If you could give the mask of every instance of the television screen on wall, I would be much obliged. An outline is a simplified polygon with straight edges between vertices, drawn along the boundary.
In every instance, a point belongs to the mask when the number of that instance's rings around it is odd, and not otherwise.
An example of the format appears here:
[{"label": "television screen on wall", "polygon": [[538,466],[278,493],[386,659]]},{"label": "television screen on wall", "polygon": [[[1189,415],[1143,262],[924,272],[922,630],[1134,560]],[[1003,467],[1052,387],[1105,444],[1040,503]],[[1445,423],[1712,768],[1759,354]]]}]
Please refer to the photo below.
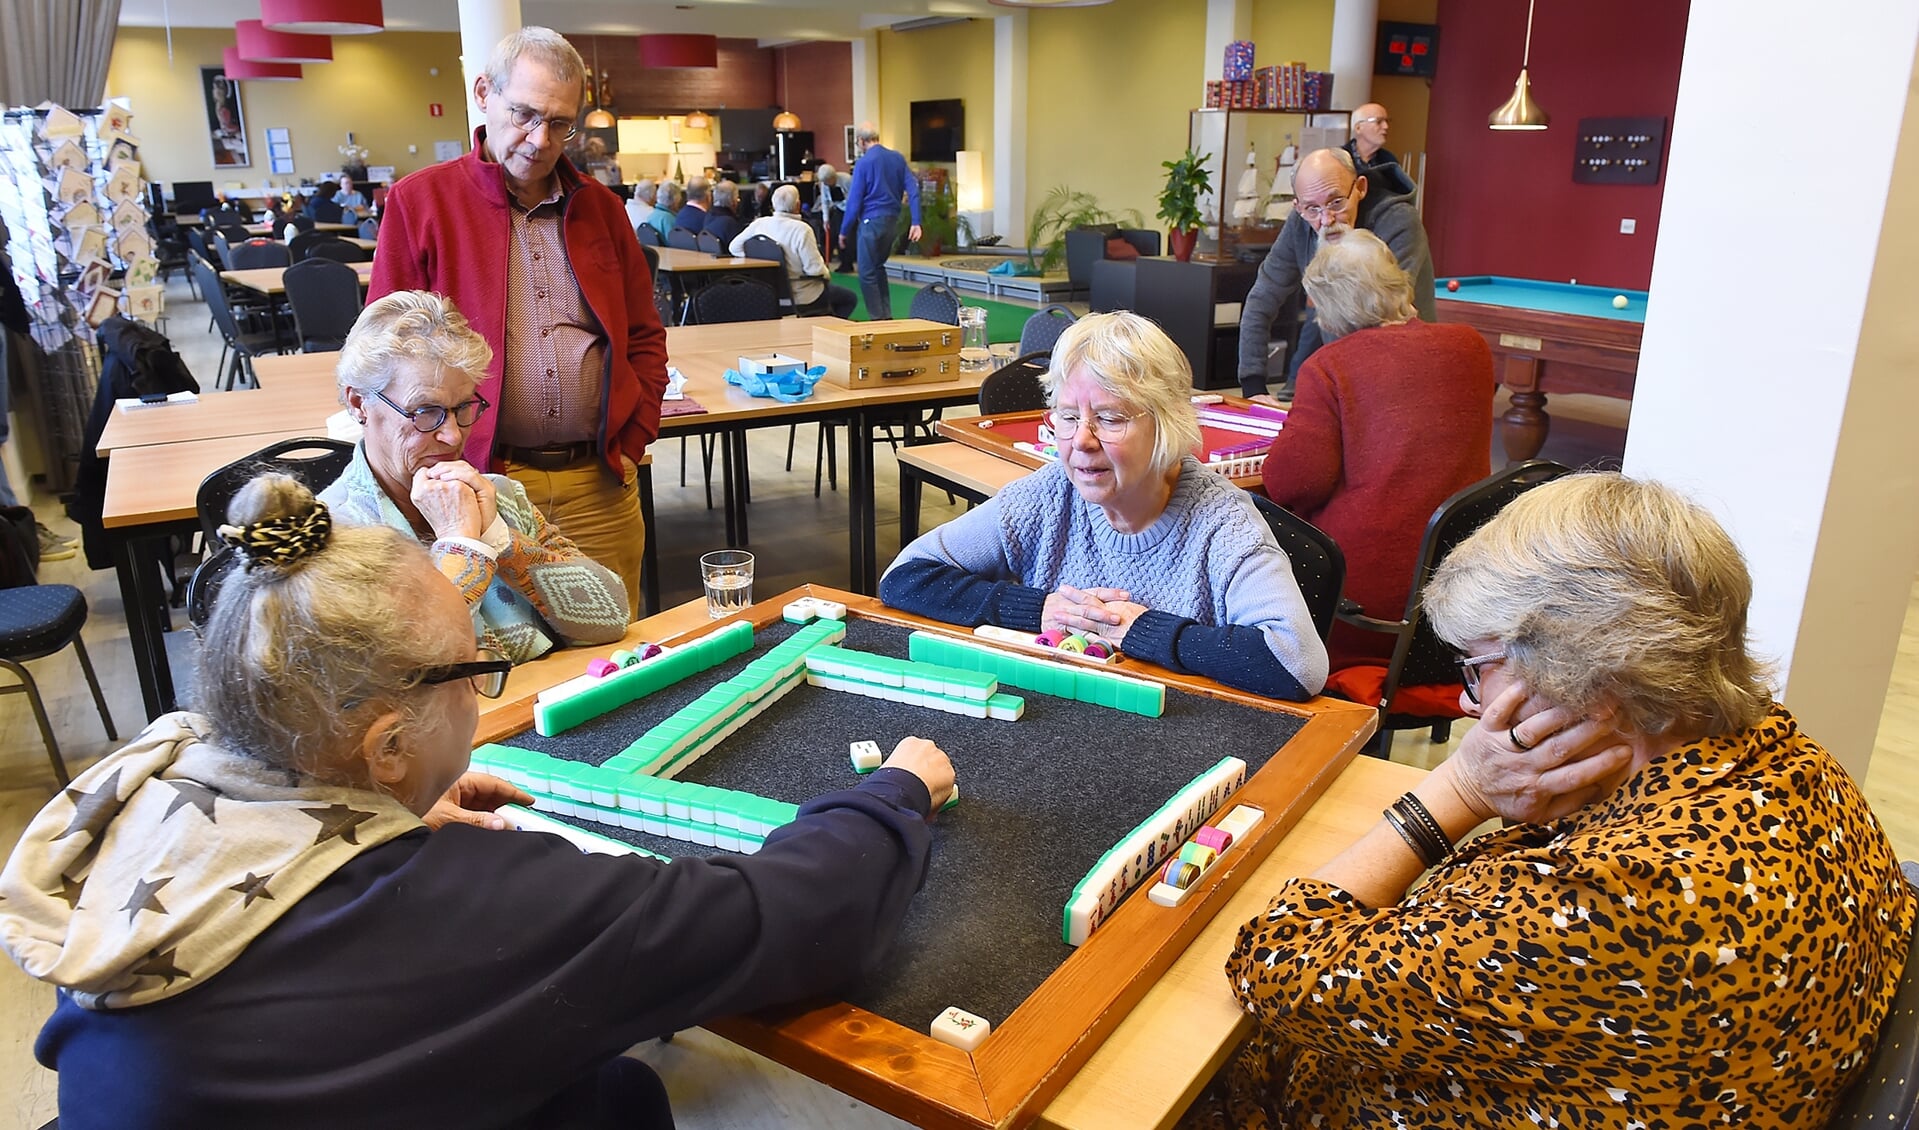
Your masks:
[{"label": "television screen on wall", "polygon": [[963,102],[958,99],[911,102],[911,160],[921,162],[955,162],[959,151],[965,147]]}]

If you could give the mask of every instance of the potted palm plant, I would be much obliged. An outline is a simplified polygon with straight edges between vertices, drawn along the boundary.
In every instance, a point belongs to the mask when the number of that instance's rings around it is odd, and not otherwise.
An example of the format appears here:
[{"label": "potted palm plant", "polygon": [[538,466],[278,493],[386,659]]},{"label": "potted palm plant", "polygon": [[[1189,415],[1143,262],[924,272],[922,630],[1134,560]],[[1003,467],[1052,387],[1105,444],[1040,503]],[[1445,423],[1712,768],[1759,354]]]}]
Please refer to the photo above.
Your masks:
[{"label": "potted palm plant", "polygon": [[1169,223],[1169,244],[1176,260],[1189,261],[1195,247],[1203,217],[1199,207],[1199,196],[1211,190],[1210,173],[1206,165],[1211,155],[1197,153],[1189,148],[1180,159],[1161,163],[1167,171],[1166,184],[1159,197],[1158,217]]}]

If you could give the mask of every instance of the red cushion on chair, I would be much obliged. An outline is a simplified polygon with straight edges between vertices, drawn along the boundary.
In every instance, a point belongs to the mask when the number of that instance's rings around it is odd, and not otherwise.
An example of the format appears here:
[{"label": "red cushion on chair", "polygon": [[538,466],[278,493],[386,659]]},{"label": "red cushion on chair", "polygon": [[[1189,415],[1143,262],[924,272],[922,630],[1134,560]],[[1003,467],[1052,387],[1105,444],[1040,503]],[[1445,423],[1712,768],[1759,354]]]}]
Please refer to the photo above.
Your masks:
[{"label": "red cushion on chair", "polygon": [[[1458,702],[1461,690],[1460,684],[1429,684],[1425,685],[1402,685],[1398,689],[1387,713],[1426,718],[1464,718]],[[1353,666],[1329,674],[1325,689],[1326,693],[1367,705],[1377,705],[1383,692],[1387,671],[1384,666]]]},{"label": "red cushion on chair", "polygon": [[1110,260],[1121,261],[1135,260],[1139,258],[1140,254],[1137,248],[1123,238],[1115,236],[1106,240],[1105,257]]}]

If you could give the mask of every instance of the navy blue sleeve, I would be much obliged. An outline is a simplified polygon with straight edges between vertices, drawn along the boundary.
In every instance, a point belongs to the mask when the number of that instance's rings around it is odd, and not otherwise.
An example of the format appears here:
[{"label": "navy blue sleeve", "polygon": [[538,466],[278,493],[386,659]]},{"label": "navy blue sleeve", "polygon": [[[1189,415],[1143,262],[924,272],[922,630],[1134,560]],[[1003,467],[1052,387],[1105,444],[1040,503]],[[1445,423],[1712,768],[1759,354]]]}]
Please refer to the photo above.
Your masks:
[{"label": "navy blue sleeve", "polygon": [[920,558],[898,561],[881,579],[879,595],[885,605],[945,622],[971,627],[989,623],[1019,631],[1039,632],[1047,592],[1011,581],[986,579],[960,567],[932,558]]},{"label": "navy blue sleeve", "polygon": [[1139,616],[1127,631],[1122,646],[1125,653],[1173,670],[1212,678],[1224,684],[1267,697],[1301,702],[1313,696],[1275,656],[1264,633],[1257,626],[1241,625],[1208,626],[1164,611],[1150,610]]}]

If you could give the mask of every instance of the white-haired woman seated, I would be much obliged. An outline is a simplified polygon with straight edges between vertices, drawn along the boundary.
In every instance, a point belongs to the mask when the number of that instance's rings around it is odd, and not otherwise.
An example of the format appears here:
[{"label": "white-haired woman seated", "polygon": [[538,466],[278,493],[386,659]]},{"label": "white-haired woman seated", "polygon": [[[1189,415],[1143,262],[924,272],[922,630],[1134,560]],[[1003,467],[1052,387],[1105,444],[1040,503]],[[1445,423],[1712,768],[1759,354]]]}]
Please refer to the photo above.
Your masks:
[{"label": "white-haired woman seated", "polygon": [[1302,700],[1319,692],[1327,674],[1327,658],[1285,554],[1249,496],[1192,456],[1200,441],[1189,362],[1156,324],[1130,312],[1083,317],[1059,338],[1044,380],[1060,454],[1059,461],[1013,483],[980,507],[922,536],[903,551],[881,580],[880,597],[888,605],[952,623],[1097,633],[1133,656],[1270,697]]},{"label": "white-haired woman seated", "polygon": [[341,351],[336,369],[341,401],[366,430],[347,470],[320,495],[339,522],[389,526],[419,540],[466,600],[480,644],[518,663],[537,658],[556,647],[617,641],[626,631],[628,596],[619,576],[582,553],[532,505],[521,485],[506,476],[482,474],[462,457],[468,429],[490,405],[477,391],[491,358],[491,349],[446,298],[420,290],[389,294],[363,309]]},{"label": "white-haired woman seated", "polygon": [[482,694],[499,695],[510,664],[476,649],[465,606],[415,541],[388,527],[338,527],[304,487],[282,475],[252,482],[234,501],[224,536],[248,558],[223,584],[199,648],[196,713],[169,713],[77,779],[29,824],[0,877],[0,943],[28,974],[61,989],[34,1052],[58,1074],[63,1127],[375,1127],[654,1128],[672,1125],[658,1078],[624,1049],[709,1019],[841,989],[887,949],[926,870],[930,838],[925,818],[952,791],[952,766],[934,744],[909,737],[859,786],[812,799],[754,855],[677,859],[585,854],[557,836],[485,830],[499,804],[531,800],[501,780],[466,772]]},{"label": "white-haired woman seated", "polygon": [[[1821,1127],[1872,1051],[1903,972],[1915,913],[1913,894],[1854,780],[1775,703],[1746,643],[1751,581],[1735,544],[1707,513],[1661,485],[1596,474],[1563,478],[1524,494],[1448,557],[1424,596],[1435,631],[1460,651],[1463,708],[1480,719],[1458,749],[1353,845],[1314,874],[1283,885],[1267,912],[1243,928],[1226,967],[1231,986],[1261,1028],[1188,1124],[1223,1126]],[[1493,817],[1507,826],[1461,845],[1461,836]]]}]

